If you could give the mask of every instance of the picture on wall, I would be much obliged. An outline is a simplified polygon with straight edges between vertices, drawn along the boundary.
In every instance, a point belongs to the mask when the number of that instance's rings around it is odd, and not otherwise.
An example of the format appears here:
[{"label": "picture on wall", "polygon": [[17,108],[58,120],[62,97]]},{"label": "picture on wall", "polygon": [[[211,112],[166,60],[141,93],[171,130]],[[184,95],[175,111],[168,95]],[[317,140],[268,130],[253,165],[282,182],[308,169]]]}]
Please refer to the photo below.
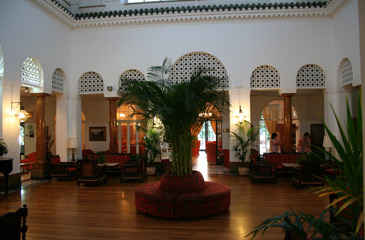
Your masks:
[{"label": "picture on wall", "polygon": [[89,127],[89,141],[106,141],[106,127]]}]

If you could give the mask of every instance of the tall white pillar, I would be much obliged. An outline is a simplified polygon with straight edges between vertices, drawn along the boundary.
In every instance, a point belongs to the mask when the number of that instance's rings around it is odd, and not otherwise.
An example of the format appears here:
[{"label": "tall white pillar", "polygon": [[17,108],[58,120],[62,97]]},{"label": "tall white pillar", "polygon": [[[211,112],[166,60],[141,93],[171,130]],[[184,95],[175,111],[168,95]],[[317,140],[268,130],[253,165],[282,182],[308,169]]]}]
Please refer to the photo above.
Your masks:
[{"label": "tall white pillar", "polygon": [[[230,104],[231,104],[230,111],[230,130],[231,132],[235,130],[235,124],[239,123],[239,118],[238,118],[240,106],[243,112],[244,118],[244,120],[251,121],[250,92],[250,88],[238,87],[234,88],[229,90]],[[238,162],[238,159],[235,158],[233,152],[231,152],[230,157],[230,162]],[[232,149],[233,145],[231,139],[230,141],[230,148],[228,149]]]}]

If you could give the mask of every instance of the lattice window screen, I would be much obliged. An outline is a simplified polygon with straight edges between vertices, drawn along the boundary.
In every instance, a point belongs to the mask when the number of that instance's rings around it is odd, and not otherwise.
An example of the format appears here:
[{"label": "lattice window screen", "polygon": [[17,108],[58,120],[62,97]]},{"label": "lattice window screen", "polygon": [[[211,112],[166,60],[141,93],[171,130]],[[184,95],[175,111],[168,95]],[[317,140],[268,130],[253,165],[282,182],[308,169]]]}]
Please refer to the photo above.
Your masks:
[{"label": "lattice window screen", "polygon": [[195,53],[190,53],[182,57],[176,61],[171,70],[169,76],[169,81],[173,84],[179,83],[185,80],[190,78],[192,72],[199,66],[204,66],[205,68],[215,70],[209,73],[210,74],[221,79],[216,89],[229,89],[229,81],[227,73],[225,68],[223,64],[215,57],[209,54],[200,52],[193,52]]},{"label": "lattice window screen", "polygon": [[274,67],[266,65],[264,65],[256,68],[253,72],[251,76],[250,83],[251,88],[254,89],[279,89],[280,87],[280,77],[279,73]]},{"label": "lattice window screen", "polygon": [[140,81],[145,81],[145,77],[142,72],[139,71],[135,69],[130,69],[124,72],[124,73],[120,75],[119,82],[122,83],[120,82],[124,79],[132,79]]},{"label": "lattice window screen", "polygon": [[298,71],[296,80],[297,86],[297,88],[325,88],[325,75],[323,71],[319,66],[311,64],[303,66],[299,71]]},{"label": "lattice window screen", "polygon": [[341,76],[342,86],[347,85],[352,83],[353,78],[353,74],[351,62],[347,59],[346,58],[343,62],[341,70]]},{"label": "lattice window screen", "polygon": [[58,69],[56,69],[53,74],[52,79],[52,90],[58,92],[63,93],[64,91],[64,76],[62,72]]},{"label": "lattice window screen", "polygon": [[79,80],[79,86],[78,93],[81,94],[102,93],[104,90],[104,86],[102,77],[97,73],[95,72],[87,72],[82,75]]},{"label": "lattice window screen", "polygon": [[27,58],[23,64],[21,82],[25,84],[26,85],[37,86],[41,86],[41,72],[40,67],[36,60],[32,58]]}]

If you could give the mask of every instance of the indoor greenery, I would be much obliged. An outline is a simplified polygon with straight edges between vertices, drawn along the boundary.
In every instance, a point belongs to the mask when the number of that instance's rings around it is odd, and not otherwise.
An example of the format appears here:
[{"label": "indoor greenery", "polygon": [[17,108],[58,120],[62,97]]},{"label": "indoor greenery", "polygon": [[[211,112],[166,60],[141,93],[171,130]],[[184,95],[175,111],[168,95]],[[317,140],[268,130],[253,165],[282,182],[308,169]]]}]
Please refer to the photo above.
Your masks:
[{"label": "indoor greenery", "polygon": [[0,139],[0,156],[4,155],[2,154],[6,154],[8,153],[8,149],[7,145],[4,141],[4,139]]},{"label": "indoor greenery", "polygon": [[163,126],[164,136],[172,148],[173,170],[172,174],[180,176],[192,174],[192,141],[194,138],[192,131],[203,124],[204,120],[208,120],[215,117],[214,114],[210,115],[203,115],[208,118],[202,119],[202,113],[212,113],[214,109],[222,110],[224,105],[229,103],[226,99],[225,92],[215,89],[220,79],[209,74],[212,71],[198,66],[195,71],[191,74],[190,78],[175,84],[170,83],[167,79],[162,78],[167,74],[155,75],[155,79],[146,81],[139,81],[131,79],[124,79],[121,83],[118,93],[120,97],[118,104],[132,104],[134,111],[132,115],[138,114],[148,119],[157,117]]},{"label": "indoor greenery", "polygon": [[[337,157],[321,148],[314,146],[328,156],[337,166],[340,170],[338,175],[333,179],[325,176],[326,185],[313,188],[309,191],[315,192],[320,197],[327,197],[334,194],[337,195],[337,199],[327,206],[319,219],[315,219],[312,217],[303,213],[298,213],[294,211],[289,211],[284,214],[273,217],[266,220],[255,228],[249,235],[252,235],[252,239],[261,232],[264,234],[267,229],[277,227],[294,232],[299,239],[307,239],[310,228],[306,229],[301,225],[305,222],[314,230],[312,236],[319,235],[324,239],[361,239],[359,233],[363,227],[363,138],[361,94],[360,92],[359,97],[357,118],[355,123],[351,114],[349,105],[347,100],[346,125],[342,126],[336,113],[331,105],[332,110],[336,119],[340,135],[342,140],[337,139],[333,133],[322,120],[327,133],[339,157]],[[341,220],[341,223],[346,224],[347,230],[345,235],[338,234],[339,226],[325,221],[323,217],[330,207],[340,202],[343,203],[334,215]],[[347,212],[350,208],[351,213]],[[291,225],[286,222],[290,221]],[[293,222],[290,220],[294,218]]]},{"label": "indoor greenery", "polygon": [[232,142],[233,140],[233,145],[232,150],[234,151],[234,155],[242,164],[242,166],[247,167],[248,165],[251,149],[254,145],[253,145],[257,139],[259,133],[258,129],[251,125],[251,123],[245,120],[243,122],[235,124],[235,131],[231,132]]},{"label": "indoor greenery", "polygon": [[146,135],[144,138],[144,142],[142,144],[145,148],[147,153],[148,165],[149,166],[153,166],[154,161],[157,155],[161,153],[160,148],[160,144],[161,132],[155,129],[155,128],[151,128],[147,130]]}]

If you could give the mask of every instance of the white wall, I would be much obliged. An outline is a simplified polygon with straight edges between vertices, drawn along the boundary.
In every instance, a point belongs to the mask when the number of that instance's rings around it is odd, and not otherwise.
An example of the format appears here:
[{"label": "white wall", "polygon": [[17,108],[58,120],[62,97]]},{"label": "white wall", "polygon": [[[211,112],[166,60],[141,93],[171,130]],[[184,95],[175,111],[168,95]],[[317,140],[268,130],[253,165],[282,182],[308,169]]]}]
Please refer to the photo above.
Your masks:
[{"label": "white wall", "polygon": [[[70,51],[71,31],[65,26],[45,13],[37,7],[33,5],[28,1],[16,0],[10,1],[0,1],[0,42],[4,56],[5,76],[7,84],[12,87],[4,88],[1,97],[3,100],[3,120],[2,127],[6,126],[2,134],[6,138],[10,148],[14,151],[13,156],[19,160],[19,146],[17,137],[19,134],[19,122],[14,122],[14,126],[9,126],[11,120],[5,118],[8,105],[12,101],[19,102],[20,98],[19,94],[21,74],[23,63],[27,57],[32,57],[38,60],[43,70],[45,92],[51,93],[51,80],[53,73],[56,68],[61,68],[66,72],[66,76],[70,71]],[[19,161],[15,161],[14,164],[15,173],[19,171]],[[46,98],[46,106],[50,100]],[[62,132],[67,136],[67,131]],[[10,133],[12,137],[9,139]]]},{"label": "white wall", "polygon": [[[104,151],[109,149],[109,142],[110,138],[109,133],[109,103],[107,99],[101,98],[95,99],[82,99],[82,110],[85,116],[85,149],[91,149],[94,151]],[[89,141],[89,127],[106,127],[106,141]]]}]

